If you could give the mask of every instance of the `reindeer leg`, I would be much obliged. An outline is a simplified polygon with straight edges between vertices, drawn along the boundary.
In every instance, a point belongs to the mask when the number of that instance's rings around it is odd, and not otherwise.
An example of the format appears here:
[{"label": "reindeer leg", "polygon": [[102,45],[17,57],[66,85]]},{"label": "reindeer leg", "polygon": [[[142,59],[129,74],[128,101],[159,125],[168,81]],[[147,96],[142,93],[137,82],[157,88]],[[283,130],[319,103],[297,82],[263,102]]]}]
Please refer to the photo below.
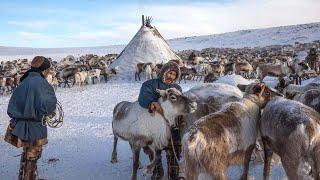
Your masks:
[{"label": "reindeer leg", "polygon": [[299,85],[303,84],[302,83],[302,79],[303,78],[299,77]]},{"label": "reindeer leg", "polygon": [[111,163],[117,163],[118,162],[117,153],[117,144],[118,138],[115,134],[114,136],[113,149],[112,154]]},{"label": "reindeer leg", "polygon": [[320,178],[320,145],[317,145],[313,150],[312,154],[312,158],[314,162],[313,165],[312,174],[313,172],[313,178],[317,180],[319,180]]},{"label": "reindeer leg", "polygon": [[155,167],[157,162],[158,162],[159,158],[156,154],[156,149],[155,151],[154,147],[150,147],[149,145],[153,158],[149,165],[147,165],[147,166],[143,172],[145,174],[151,174],[153,171]]},{"label": "reindeer leg", "polygon": [[[105,82],[106,84],[108,80],[107,75],[104,75]],[[136,78],[135,79],[136,81]]]},{"label": "reindeer leg", "polygon": [[244,164],[243,163],[244,167],[243,172],[241,179],[243,180],[247,180],[248,179],[248,175],[250,160],[252,153],[255,147],[255,144],[254,144],[250,146],[249,146],[247,150],[246,149]]},{"label": "reindeer leg", "polygon": [[[141,164],[140,159],[138,163],[139,165],[139,169],[142,169],[142,162]],[[133,147],[132,143],[129,143],[131,150],[133,150]]]},{"label": "reindeer leg", "polygon": [[[163,177],[164,173],[164,172],[161,159],[161,150],[160,150],[156,152],[156,155],[160,157],[159,160],[156,165],[153,171],[153,173],[151,179],[154,180],[158,179]],[[143,148],[145,155],[146,153],[149,157],[150,162],[154,159],[153,155],[149,147],[147,146]]]},{"label": "reindeer leg", "polygon": [[137,171],[139,167],[139,160],[140,152],[141,148],[137,146],[133,145],[132,147],[133,159],[133,166],[131,180],[136,180],[137,178]]},{"label": "reindeer leg", "polygon": [[269,178],[271,164],[273,152],[270,148],[268,144],[269,144],[268,142],[268,138],[266,137],[262,137],[263,146],[264,150],[265,158],[264,163],[264,167],[263,178],[264,180],[268,180]]}]

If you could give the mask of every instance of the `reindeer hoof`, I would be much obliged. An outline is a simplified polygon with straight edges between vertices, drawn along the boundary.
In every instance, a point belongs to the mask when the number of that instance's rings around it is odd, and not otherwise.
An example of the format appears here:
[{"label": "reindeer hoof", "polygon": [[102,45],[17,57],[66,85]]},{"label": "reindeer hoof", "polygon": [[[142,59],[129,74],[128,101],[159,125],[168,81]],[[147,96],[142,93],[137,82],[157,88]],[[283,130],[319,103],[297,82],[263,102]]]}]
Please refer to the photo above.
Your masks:
[{"label": "reindeer hoof", "polygon": [[117,163],[118,163],[118,160],[116,158],[112,158],[111,162],[112,164]]},{"label": "reindeer hoof", "polygon": [[139,169],[143,169],[143,166],[139,160]]},{"label": "reindeer hoof", "polygon": [[145,176],[149,174],[152,174],[152,170],[149,168],[144,168],[143,172],[143,176]]}]

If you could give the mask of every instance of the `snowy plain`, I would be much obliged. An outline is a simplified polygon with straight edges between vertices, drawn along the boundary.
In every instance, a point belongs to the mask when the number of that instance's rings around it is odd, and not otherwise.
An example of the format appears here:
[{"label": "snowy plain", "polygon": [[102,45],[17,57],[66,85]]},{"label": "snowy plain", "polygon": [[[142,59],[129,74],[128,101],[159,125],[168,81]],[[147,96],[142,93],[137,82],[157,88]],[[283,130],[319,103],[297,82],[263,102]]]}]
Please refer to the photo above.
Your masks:
[{"label": "snowy plain", "polygon": [[[117,179],[121,180],[130,179],[132,158],[131,151],[128,143],[121,140],[118,145],[118,154],[119,162],[116,164],[110,164],[113,139],[111,121],[112,123],[112,112],[115,105],[123,100],[132,101],[136,101],[141,86],[141,82],[125,82],[111,81],[111,82],[85,86],[83,91],[77,87],[69,88],[58,88],[56,94],[58,99],[62,104],[65,115],[64,124],[60,129],[53,129],[49,128],[48,135],[49,142],[44,148],[43,154],[38,163],[38,167],[39,177],[48,180],[87,180],[92,179],[99,180],[112,179]],[[17,179],[18,168],[22,149],[17,149],[3,141],[4,136],[9,120],[6,111],[10,96],[0,97],[0,180],[12,180]],[[260,164],[250,164],[250,175],[251,179],[262,179],[263,166]],[[271,179],[287,179],[280,164],[275,164],[272,169]],[[241,167],[230,167],[228,173],[230,179],[239,179],[241,172]],[[195,86],[202,85],[198,82],[181,83],[184,92]],[[146,156],[141,151],[141,161],[144,166],[148,163]],[[228,84],[232,84],[239,77],[234,77],[229,80],[221,81]],[[149,179],[149,177],[143,177],[140,169],[138,179]],[[165,157],[163,153],[162,159],[165,165]]]}]

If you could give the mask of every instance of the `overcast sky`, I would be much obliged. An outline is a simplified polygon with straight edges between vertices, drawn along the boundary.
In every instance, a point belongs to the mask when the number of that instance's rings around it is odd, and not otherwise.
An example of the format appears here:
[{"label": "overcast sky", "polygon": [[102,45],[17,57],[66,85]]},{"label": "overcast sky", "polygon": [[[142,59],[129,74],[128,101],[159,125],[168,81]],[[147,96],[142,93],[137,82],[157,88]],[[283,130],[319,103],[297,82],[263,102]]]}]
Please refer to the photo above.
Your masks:
[{"label": "overcast sky", "polygon": [[141,25],[141,15],[145,14],[153,17],[153,23],[166,39],[189,36],[214,34],[235,31],[239,30],[308,23],[315,22],[320,22],[320,0],[210,0],[199,1],[183,0],[177,0],[173,1],[165,0],[141,0],[137,1],[131,0],[118,1],[98,0],[14,0],[1,0],[0,5],[0,46],[39,47],[76,47],[99,46],[122,44],[128,43],[133,36],[138,30]]}]

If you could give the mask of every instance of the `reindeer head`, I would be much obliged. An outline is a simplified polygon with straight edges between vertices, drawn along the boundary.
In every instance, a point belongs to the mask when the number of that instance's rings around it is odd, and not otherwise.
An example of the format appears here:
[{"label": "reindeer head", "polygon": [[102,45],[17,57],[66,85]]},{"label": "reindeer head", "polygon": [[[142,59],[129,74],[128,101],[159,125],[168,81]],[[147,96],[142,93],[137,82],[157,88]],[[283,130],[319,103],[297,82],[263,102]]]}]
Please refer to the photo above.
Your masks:
[{"label": "reindeer head", "polygon": [[276,90],[269,87],[263,83],[252,83],[248,85],[238,85],[238,87],[241,91],[245,92],[244,98],[247,98],[256,103],[260,108],[264,108],[265,106],[273,97],[278,96],[284,96],[281,94]]},{"label": "reindeer head", "polygon": [[186,114],[195,112],[197,106],[196,102],[192,101],[185,96],[183,96],[181,92],[174,88],[170,88],[166,90],[161,90],[157,89],[157,91],[160,95],[161,97],[159,101],[162,107],[164,112],[164,116],[170,120],[168,121],[172,120],[169,125],[174,125],[174,117],[176,117],[180,115],[186,115]]},{"label": "reindeer head", "polygon": [[280,92],[283,93],[284,89],[290,84],[293,84],[294,83],[294,79],[290,77],[288,78],[282,76],[281,75],[278,79],[279,82],[275,88]]},{"label": "reindeer head", "polygon": [[303,61],[297,64],[299,65],[301,70],[307,70],[311,69],[309,65],[307,65],[309,64],[305,62]]}]

